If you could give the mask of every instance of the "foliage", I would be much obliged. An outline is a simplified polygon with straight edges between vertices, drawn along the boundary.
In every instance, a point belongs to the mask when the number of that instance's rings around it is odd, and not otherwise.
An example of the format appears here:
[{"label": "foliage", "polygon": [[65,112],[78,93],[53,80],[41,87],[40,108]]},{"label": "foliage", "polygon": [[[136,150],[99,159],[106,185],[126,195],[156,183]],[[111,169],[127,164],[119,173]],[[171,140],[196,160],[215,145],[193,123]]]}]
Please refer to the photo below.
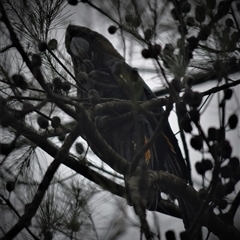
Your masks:
[{"label": "foliage", "polygon": [[[56,33],[61,27],[66,28],[69,14],[66,10],[66,1],[24,0],[19,1],[5,0],[0,2],[1,15],[0,20],[1,40],[0,45],[1,60],[0,65],[0,121],[2,137],[0,141],[1,166],[0,177],[0,204],[1,218],[0,233],[1,239],[25,238],[30,236],[34,239],[52,239],[56,237],[74,239],[98,237],[89,203],[92,196],[101,188],[123,198],[130,197],[123,185],[123,176],[130,172],[129,179],[134,183],[131,194],[135,212],[139,218],[141,231],[147,239],[157,238],[159,225],[154,231],[150,230],[146,215],[146,206],[140,206],[138,199],[145,200],[148,189],[160,189],[166,196],[153,208],[148,210],[162,212],[171,216],[180,217],[180,210],[174,200],[176,196],[186,203],[191,213],[192,219],[190,227],[180,235],[182,240],[187,233],[190,239],[197,239],[195,234],[204,226],[220,239],[240,239],[240,233],[234,221],[240,202],[239,182],[240,178],[239,156],[233,156],[233,144],[226,132],[239,130],[239,109],[228,114],[228,107],[236,93],[235,88],[240,83],[240,79],[233,79],[230,74],[238,72],[240,67],[239,53],[240,49],[240,4],[236,1],[167,0],[163,3],[157,0],[149,1],[122,0],[100,1],[67,1],[71,5],[77,6],[81,4],[97,11],[110,22],[107,28],[110,34],[118,36],[123,47],[123,55],[127,56],[129,40],[135,46],[142,58],[155,64],[154,72],[158,81],[163,83],[163,88],[155,92],[159,99],[136,103],[136,97],[126,102],[115,99],[101,99],[97,91],[92,89],[84,99],[77,96],[82,87],[81,83],[88,80],[89,76],[99,78],[103,73],[94,73],[91,61],[86,61],[86,71],[79,77],[74,76],[72,63]],[[90,116],[113,108],[120,116],[124,108],[129,113],[133,111],[142,111],[147,114],[158,114],[157,108],[167,106],[161,118],[167,120],[174,103],[177,115],[180,135],[183,144],[185,158],[189,165],[189,172],[192,166],[202,178],[201,189],[197,188],[194,181],[188,184],[178,177],[162,171],[147,171],[133,166],[111,149],[109,145],[103,140]],[[201,121],[204,115],[204,111],[214,94],[218,94],[219,126],[202,126]],[[215,87],[210,88],[203,92],[196,91],[195,85],[214,80]],[[189,152],[192,148],[201,155],[201,160],[194,162],[189,156]],[[153,143],[149,141],[140,152],[135,155],[136,159],[148,149]],[[99,124],[104,128],[111,122],[107,117],[99,120]],[[70,172],[66,178],[59,173],[63,164]],[[112,238],[119,236],[125,231],[117,226]],[[166,233],[166,239],[175,239],[174,232],[170,231]],[[99,157],[101,164],[91,160],[93,153]],[[161,133],[161,120],[154,134]],[[120,225],[121,221],[117,218],[116,222]],[[87,185],[82,179],[88,179]],[[165,98],[160,97],[167,94]]]}]

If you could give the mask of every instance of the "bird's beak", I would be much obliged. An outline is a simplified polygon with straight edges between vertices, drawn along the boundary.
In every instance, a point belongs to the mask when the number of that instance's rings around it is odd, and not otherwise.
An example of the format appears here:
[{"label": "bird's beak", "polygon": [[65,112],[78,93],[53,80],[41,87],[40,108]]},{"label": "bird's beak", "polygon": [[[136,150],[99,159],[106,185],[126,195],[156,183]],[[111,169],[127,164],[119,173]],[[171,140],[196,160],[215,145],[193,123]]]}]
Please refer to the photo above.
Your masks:
[{"label": "bird's beak", "polygon": [[77,58],[82,62],[83,60],[88,59],[92,56],[89,56],[89,47],[90,47],[88,42],[84,39],[80,37],[74,37],[71,39],[70,46],[70,50],[73,56]]}]

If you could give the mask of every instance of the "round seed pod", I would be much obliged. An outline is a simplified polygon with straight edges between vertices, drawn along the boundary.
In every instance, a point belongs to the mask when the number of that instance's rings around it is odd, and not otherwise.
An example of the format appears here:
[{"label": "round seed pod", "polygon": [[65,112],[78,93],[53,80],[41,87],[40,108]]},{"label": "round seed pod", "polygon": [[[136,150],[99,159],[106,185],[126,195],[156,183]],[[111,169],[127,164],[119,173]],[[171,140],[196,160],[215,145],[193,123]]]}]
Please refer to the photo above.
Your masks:
[{"label": "round seed pod", "polygon": [[22,108],[22,112],[27,112],[25,113],[32,111],[33,111],[34,105],[30,103],[26,102],[24,102]]},{"label": "round seed pod", "polygon": [[205,171],[210,170],[212,170],[213,166],[212,161],[208,159],[203,159],[202,162],[203,168],[204,166]]},{"label": "round seed pod", "polygon": [[191,4],[187,1],[184,1],[181,5],[181,9],[182,13],[186,13],[185,14],[189,12],[190,12],[191,8]]},{"label": "round seed pod", "polygon": [[179,11],[175,8],[174,7],[171,11],[171,14],[174,20],[179,21],[180,17],[180,15]]},{"label": "round seed pod", "polygon": [[12,192],[14,190],[15,186],[15,182],[13,181],[8,181],[6,184],[6,189],[8,192]]},{"label": "round seed pod", "polygon": [[198,39],[204,41],[206,41],[210,35],[211,33],[211,29],[210,27],[205,25],[205,26],[202,27],[198,35]]},{"label": "round seed pod", "polygon": [[231,89],[225,89],[224,92],[224,99],[226,100],[230,100],[232,96],[233,92],[233,90]]},{"label": "round seed pod", "polygon": [[69,92],[71,88],[71,86],[70,82],[64,81],[62,84],[62,90],[66,92]]},{"label": "round seed pod", "polygon": [[143,57],[143,58],[147,59],[151,57],[151,53],[150,53],[149,49],[143,49],[141,53]]},{"label": "round seed pod", "polygon": [[65,140],[66,136],[67,135],[63,134],[58,136],[58,140],[62,142]]},{"label": "round seed pod", "polygon": [[48,48],[51,50],[56,50],[58,45],[58,41],[55,39],[51,39],[48,43]]},{"label": "round seed pod", "polygon": [[84,147],[82,143],[79,142],[75,144],[75,148],[78,154],[80,154],[80,155],[84,153]]},{"label": "round seed pod", "polygon": [[237,157],[232,157],[231,159],[230,157],[229,164],[233,170],[237,170],[237,169],[239,166],[240,165],[239,160]]},{"label": "round seed pod", "polygon": [[19,74],[14,74],[12,77],[12,79],[14,83],[16,86],[17,87],[18,87],[23,90],[26,90],[28,88],[28,84],[23,76]]},{"label": "round seed pod", "polygon": [[[85,72],[79,72],[77,75],[76,79],[76,83],[79,84],[86,84],[88,80],[88,76]],[[91,73],[89,76],[90,77],[91,77]]]},{"label": "round seed pod", "polygon": [[177,115],[180,119],[186,115],[187,111],[186,104],[183,102],[176,102],[176,109]]},{"label": "round seed pod", "polygon": [[40,128],[45,129],[47,129],[49,125],[49,123],[47,119],[42,116],[40,116],[37,118],[37,122]]},{"label": "round seed pod", "polygon": [[47,48],[47,43],[45,42],[39,42],[38,45],[38,50],[41,52],[45,52]]},{"label": "round seed pod", "polygon": [[141,20],[136,16],[134,16],[132,21],[132,25],[134,28],[138,28],[140,26],[141,22]]},{"label": "round seed pod", "polygon": [[54,91],[58,91],[57,92],[61,90],[62,88],[62,80],[58,77],[57,77],[53,79],[52,82],[54,90]]},{"label": "round seed pod", "polygon": [[189,16],[190,17],[187,17],[186,21],[186,25],[190,27],[194,26],[195,22],[194,18]]},{"label": "round seed pod", "polygon": [[166,239],[167,240],[176,240],[175,234],[173,230],[170,230],[165,233]]},{"label": "round seed pod", "polygon": [[203,141],[201,136],[195,136],[191,138],[190,143],[192,147],[196,150],[201,150],[203,146]]},{"label": "round seed pod", "polygon": [[144,32],[144,34],[145,40],[149,41],[152,37],[153,33],[152,29],[146,29]]},{"label": "round seed pod", "polygon": [[237,127],[238,121],[238,116],[236,114],[232,114],[229,118],[228,120],[228,124],[230,128],[231,129],[235,129]]},{"label": "round seed pod", "polygon": [[132,23],[133,19],[133,15],[129,13],[125,15],[125,21],[128,23]]},{"label": "round seed pod", "polygon": [[204,22],[204,21],[206,17],[206,9],[204,5],[198,5],[197,7],[196,5],[195,13],[195,17],[196,21],[200,23]]},{"label": "round seed pod", "polygon": [[177,93],[180,93],[182,88],[182,86],[181,81],[177,79],[173,79],[170,84]]},{"label": "round seed pod", "polygon": [[198,38],[194,37],[196,36],[192,36],[188,38],[187,37],[187,41],[189,44],[190,49],[193,50],[197,48],[198,46],[198,42],[199,42]]},{"label": "round seed pod", "polygon": [[186,88],[182,98],[183,98],[183,101],[188,104],[191,104],[194,97],[194,94],[192,90],[190,89],[192,88]]},{"label": "round seed pod", "polygon": [[31,63],[33,67],[41,67],[42,63],[42,60],[40,54],[34,54],[32,55],[32,59]]},{"label": "round seed pod", "polygon": [[46,86],[51,90],[49,91],[53,91],[54,88],[52,83],[46,83]]},{"label": "round seed pod", "polygon": [[232,19],[231,18],[227,18],[225,21],[225,23],[226,27],[230,27],[228,28],[233,27],[234,23]]},{"label": "round seed pod", "polygon": [[228,0],[224,0],[220,2],[219,2],[217,10],[217,15],[220,17],[222,17],[228,14],[230,7],[231,2],[227,1]]},{"label": "round seed pod", "polygon": [[187,114],[180,120],[181,122],[181,124],[184,131],[188,133],[191,133],[192,129],[191,121],[188,115]]},{"label": "round seed pod", "polygon": [[108,32],[111,34],[115,34],[117,30],[117,27],[113,25],[112,25],[108,28]]},{"label": "round seed pod", "polygon": [[59,127],[61,123],[61,120],[58,116],[54,116],[52,119],[51,124],[51,126],[55,129]]},{"label": "round seed pod", "polygon": [[93,89],[91,89],[88,93],[88,97],[91,104],[95,105],[99,103],[100,99],[100,96],[97,90]]},{"label": "round seed pod", "polygon": [[216,5],[216,0],[207,0],[206,3],[207,7],[210,9],[214,9]]},{"label": "round seed pod", "polygon": [[232,148],[228,140],[225,140],[221,146],[221,156],[226,159],[231,157],[232,152]]},{"label": "round seed pod", "polygon": [[216,199],[215,203],[216,203],[221,210],[223,210],[227,207],[228,203],[226,199]]},{"label": "round seed pod", "polygon": [[193,122],[199,122],[200,116],[199,110],[197,109],[191,109],[189,113],[190,116]]},{"label": "round seed pod", "polygon": [[[75,6],[78,4],[78,0],[68,0],[68,4]],[[82,2],[83,2],[83,1],[82,0]]]},{"label": "round seed pod", "polygon": [[192,101],[188,104],[191,106],[195,108],[199,107],[202,101],[202,94],[198,92],[194,91],[196,92],[193,92],[193,96]]}]

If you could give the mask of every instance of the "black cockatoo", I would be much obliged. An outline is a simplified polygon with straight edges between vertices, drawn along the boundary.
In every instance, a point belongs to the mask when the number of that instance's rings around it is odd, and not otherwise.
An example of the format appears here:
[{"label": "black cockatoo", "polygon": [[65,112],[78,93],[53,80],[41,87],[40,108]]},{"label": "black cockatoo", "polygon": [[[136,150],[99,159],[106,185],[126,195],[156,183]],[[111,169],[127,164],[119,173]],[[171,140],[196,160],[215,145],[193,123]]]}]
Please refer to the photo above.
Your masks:
[{"label": "black cockatoo", "polygon": [[[79,85],[78,97],[87,97],[87,94],[80,90],[82,85],[87,91],[94,89],[98,92],[101,98],[112,98],[130,100],[134,102],[149,100],[156,97],[139,75],[138,72],[127,64],[124,59],[107,39],[100,34],[85,27],[69,25],[66,32],[65,42],[67,51],[71,55],[74,67],[76,80]],[[128,161],[131,162],[134,156],[143,146],[153,133],[160,119],[153,114],[141,114],[137,114],[117,122],[117,126],[111,126],[111,124],[107,124],[107,130],[102,130],[98,123],[103,116],[96,117],[95,120],[103,137],[113,149]],[[182,155],[175,136],[172,131],[167,121],[160,136],[151,149],[146,152],[141,161],[147,163],[150,169],[155,170],[165,170],[187,181],[190,180],[185,161]],[[108,113],[111,118],[118,117],[119,111]]]}]

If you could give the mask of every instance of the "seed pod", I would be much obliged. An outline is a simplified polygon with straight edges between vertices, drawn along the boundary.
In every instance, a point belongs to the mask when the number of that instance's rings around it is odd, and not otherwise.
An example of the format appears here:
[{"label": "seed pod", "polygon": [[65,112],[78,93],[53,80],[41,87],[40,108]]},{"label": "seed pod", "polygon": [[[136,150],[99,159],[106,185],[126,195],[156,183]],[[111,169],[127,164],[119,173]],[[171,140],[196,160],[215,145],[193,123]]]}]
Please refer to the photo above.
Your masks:
[{"label": "seed pod", "polygon": [[190,240],[189,235],[186,231],[182,232],[180,234],[180,239],[183,240]]},{"label": "seed pod", "polygon": [[153,34],[152,29],[146,29],[144,32],[144,34],[145,40],[149,41],[152,37]]},{"label": "seed pod", "polygon": [[231,159],[230,157],[229,164],[234,171],[237,170],[237,169],[239,166],[240,165],[239,160],[237,157],[232,157]]},{"label": "seed pod", "polygon": [[207,0],[206,3],[207,7],[210,9],[214,9],[216,5],[216,0]]},{"label": "seed pod", "polygon": [[143,49],[141,53],[144,58],[147,59],[151,57],[151,54],[149,50],[147,49]]},{"label": "seed pod", "polygon": [[60,78],[57,77],[52,80],[54,91],[59,92],[62,88],[62,82]]},{"label": "seed pod", "polygon": [[231,166],[230,168],[227,164],[226,166],[220,168],[220,171],[221,177],[226,178],[231,178],[232,174],[232,171]]},{"label": "seed pod", "polygon": [[84,153],[84,147],[82,143],[79,142],[75,144],[75,148],[78,154],[80,154],[80,155]]},{"label": "seed pod", "polygon": [[226,159],[230,157],[232,153],[232,148],[229,142],[229,141],[226,140],[222,143],[221,148],[221,156]]},{"label": "seed pod", "polygon": [[230,7],[231,2],[227,0],[219,2],[217,10],[217,14],[215,15],[219,15],[217,16],[222,17],[228,14]]},{"label": "seed pod", "polygon": [[116,30],[117,32],[117,27],[112,25],[108,28],[108,32],[111,34],[115,34]]},{"label": "seed pod", "polygon": [[[79,72],[77,75],[76,79],[76,83],[79,84],[86,84],[88,80],[88,75],[84,72]],[[96,71],[94,71],[90,74],[89,75],[90,79],[91,78],[93,74],[92,73]]]},{"label": "seed pod", "polygon": [[185,116],[187,112],[186,105],[184,102],[176,102],[176,109],[177,115],[180,119]]},{"label": "seed pod", "polygon": [[230,27],[228,28],[233,27],[234,23],[232,19],[230,18],[229,18],[225,20],[225,23],[226,27]]},{"label": "seed pod", "polygon": [[20,88],[20,89],[25,90],[28,88],[28,84],[25,80],[25,79],[22,75],[18,74],[14,74],[12,77],[12,79],[15,85]]},{"label": "seed pod", "polygon": [[190,133],[192,130],[191,121],[188,115],[187,114],[180,120],[181,122],[182,127],[185,132]]},{"label": "seed pod", "polygon": [[130,14],[126,14],[125,17],[125,21],[128,23],[132,23],[133,19],[133,15],[129,13]]},{"label": "seed pod", "polygon": [[227,100],[231,99],[233,92],[233,90],[231,89],[225,89],[224,92],[224,99]]},{"label": "seed pod", "polygon": [[13,181],[8,181],[6,184],[6,189],[8,192],[12,192],[14,190],[15,186],[15,182]]},{"label": "seed pod", "polygon": [[68,93],[70,91],[71,87],[71,86],[70,82],[64,81],[62,84],[62,90]]},{"label": "seed pod", "polygon": [[62,142],[65,140],[66,136],[67,135],[63,134],[58,136],[58,140]]},{"label": "seed pod", "polygon": [[200,116],[199,110],[195,109],[191,109],[189,113],[190,117],[191,117],[192,121],[196,123],[199,122]]},{"label": "seed pod", "polygon": [[181,7],[182,13],[186,13],[190,12],[191,8],[191,5],[188,1],[184,1],[181,5]]},{"label": "seed pod", "polygon": [[240,36],[239,32],[233,32],[231,36],[231,41],[235,43],[237,43],[239,41],[240,37]]},{"label": "seed pod", "polygon": [[205,171],[211,170],[213,167],[212,161],[208,159],[203,159],[202,162],[203,168],[204,166]]},{"label": "seed pod", "polygon": [[37,118],[37,122],[40,128],[45,129],[47,129],[49,125],[49,123],[47,119],[42,116],[40,116]]},{"label": "seed pod", "polygon": [[59,127],[61,123],[61,120],[58,116],[54,116],[52,119],[51,124],[51,126],[55,129]]},{"label": "seed pod", "polygon": [[95,105],[99,103],[100,99],[100,96],[97,90],[93,89],[91,89],[88,93],[88,97],[91,104]]},{"label": "seed pod", "polygon": [[202,101],[202,94],[198,92],[193,92],[193,96],[192,101],[188,104],[191,106],[195,108],[199,107]]},{"label": "seed pod", "polygon": [[51,39],[48,43],[48,48],[51,50],[56,50],[58,45],[58,41],[55,39]]},{"label": "seed pod", "polygon": [[216,199],[215,203],[216,203],[221,210],[223,210],[227,207],[228,203],[227,200],[223,199]]},{"label": "seed pod", "polygon": [[173,230],[170,230],[165,233],[166,239],[167,240],[176,240],[175,234]]},{"label": "seed pod", "polygon": [[34,107],[35,106],[30,103],[26,102],[24,102],[22,107],[22,111],[23,113],[27,113],[31,111],[33,111]]},{"label": "seed pod", "polygon": [[201,150],[203,146],[203,141],[201,136],[195,136],[191,138],[190,143],[192,147],[196,150]]},{"label": "seed pod", "polygon": [[53,84],[51,83],[46,83],[46,86],[50,89],[48,90],[53,91],[54,87],[53,89]]},{"label": "seed pod", "polygon": [[208,26],[203,26],[200,31],[198,35],[198,39],[204,41],[206,41],[210,35],[211,33],[211,28]]},{"label": "seed pod", "polygon": [[42,52],[46,51],[47,47],[47,43],[45,42],[39,42],[38,45],[38,49],[41,53]]},{"label": "seed pod", "polygon": [[194,93],[193,92],[190,88],[186,88],[182,98],[183,98],[183,101],[188,104],[191,104],[194,97]]},{"label": "seed pod", "polygon": [[68,0],[68,4],[75,6],[78,4],[78,0]]},{"label": "seed pod", "polygon": [[200,24],[201,23],[205,20],[206,16],[206,10],[205,6],[201,5],[197,5],[199,6],[196,6],[195,12],[195,16],[196,22],[197,20]]},{"label": "seed pod", "polygon": [[190,27],[194,26],[195,22],[194,18],[192,17],[187,17],[186,21],[186,25]]},{"label": "seed pod", "polygon": [[178,93],[180,93],[182,88],[181,83],[181,81],[177,79],[173,79],[170,84],[170,87],[171,85],[173,89]]},{"label": "seed pod", "polygon": [[238,116],[235,114],[233,114],[229,117],[228,122],[230,129],[235,129],[237,127],[238,121]]},{"label": "seed pod", "polygon": [[32,57],[32,62],[31,60],[32,67],[41,67],[42,63],[42,60],[40,54],[33,54]]},{"label": "seed pod", "polygon": [[134,16],[132,21],[132,25],[134,28],[138,28],[140,26],[141,22],[141,20],[136,16]]},{"label": "seed pod", "polygon": [[197,48],[198,46],[198,42],[199,42],[198,38],[194,37],[195,36],[190,36],[192,37],[187,38],[187,41],[189,44],[190,49],[193,50]]}]

